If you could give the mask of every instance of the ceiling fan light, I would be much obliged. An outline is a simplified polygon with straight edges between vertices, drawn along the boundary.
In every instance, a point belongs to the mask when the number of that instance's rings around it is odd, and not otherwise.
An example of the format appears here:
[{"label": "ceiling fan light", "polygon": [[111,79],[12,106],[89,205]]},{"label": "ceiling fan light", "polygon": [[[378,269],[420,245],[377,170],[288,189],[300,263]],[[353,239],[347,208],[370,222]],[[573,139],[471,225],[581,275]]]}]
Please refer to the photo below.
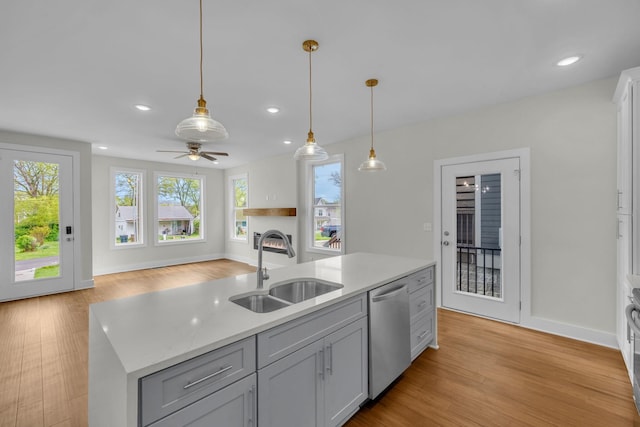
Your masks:
[{"label": "ceiling fan light", "polygon": [[199,160],[200,156],[198,153],[190,153],[188,156],[189,159],[193,161],[195,161]]}]

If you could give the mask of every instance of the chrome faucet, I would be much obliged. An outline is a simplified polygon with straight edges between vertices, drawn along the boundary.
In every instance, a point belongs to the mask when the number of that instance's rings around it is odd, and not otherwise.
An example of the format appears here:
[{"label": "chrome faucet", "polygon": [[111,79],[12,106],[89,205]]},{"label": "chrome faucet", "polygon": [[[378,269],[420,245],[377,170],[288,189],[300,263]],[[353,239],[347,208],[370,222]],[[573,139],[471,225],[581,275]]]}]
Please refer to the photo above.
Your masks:
[{"label": "chrome faucet", "polygon": [[270,236],[275,235],[281,238],[285,245],[288,257],[291,258],[295,256],[295,252],[288,239],[285,234],[278,230],[273,229],[265,232],[260,236],[257,246],[258,246],[257,288],[258,289],[263,289],[263,281],[270,279],[266,267],[262,268],[262,263],[263,243],[266,238]]}]

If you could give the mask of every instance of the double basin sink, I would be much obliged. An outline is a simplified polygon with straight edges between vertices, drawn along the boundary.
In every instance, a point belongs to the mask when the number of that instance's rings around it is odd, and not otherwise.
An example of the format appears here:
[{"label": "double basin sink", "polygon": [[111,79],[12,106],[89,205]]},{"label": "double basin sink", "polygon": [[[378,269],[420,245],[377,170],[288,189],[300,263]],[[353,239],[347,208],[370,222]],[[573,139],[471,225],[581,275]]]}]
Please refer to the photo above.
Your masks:
[{"label": "double basin sink", "polygon": [[268,294],[262,293],[257,293],[234,296],[229,299],[231,301],[254,312],[261,313],[266,313],[274,311],[302,301],[310,299],[342,288],[344,285],[313,279],[295,279],[275,285],[269,289]]}]

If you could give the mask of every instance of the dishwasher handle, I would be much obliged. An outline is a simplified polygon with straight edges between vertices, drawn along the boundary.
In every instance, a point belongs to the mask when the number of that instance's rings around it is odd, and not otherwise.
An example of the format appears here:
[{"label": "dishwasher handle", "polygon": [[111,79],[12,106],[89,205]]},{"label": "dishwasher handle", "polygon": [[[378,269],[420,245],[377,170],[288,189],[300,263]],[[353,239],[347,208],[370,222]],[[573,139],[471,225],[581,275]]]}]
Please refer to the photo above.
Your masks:
[{"label": "dishwasher handle", "polygon": [[403,284],[398,286],[390,288],[390,289],[371,297],[371,302],[378,302],[390,299],[401,293],[407,289],[407,284]]},{"label": "dishwasher handle", "polygon": [[626,307],[625,312],[627,319],[627,323],[628,325],[634,333],[635,335],[639,335],[640,337],[640,329],[636,324],[635,320],[633,317],[633,312],[636,311],[636,307],[632,304],[631,304]]}]

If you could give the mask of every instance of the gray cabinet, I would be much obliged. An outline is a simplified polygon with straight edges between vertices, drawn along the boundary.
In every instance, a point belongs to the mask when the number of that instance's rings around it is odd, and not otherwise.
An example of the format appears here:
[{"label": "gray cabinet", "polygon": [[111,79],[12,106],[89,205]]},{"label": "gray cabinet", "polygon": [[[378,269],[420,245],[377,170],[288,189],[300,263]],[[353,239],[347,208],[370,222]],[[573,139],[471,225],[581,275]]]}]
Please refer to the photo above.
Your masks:
[{"label": "gray cabinet", "polygon": [[185,426],[194,427],[256,427],[256,375],[255,373],[226,387],[170,415],[151,425],[151,427],[181,427]]},{"label": "gray cabinet", "polygon": [[410,308],[411,358],[413,360],[430,345],[434,342],[436,328],[435,295],[434,277],[435,277],[434,265],[415,273],[409,276]]},{"label": "gray cabinet", "polygon": [[281,358],[258,371],[259,395],[258,408],[259,427],[339,426],[358,410],[360,404],[366,400],[368,393],[368,368],[367,317],[361,318]]},{"label": "gray cabinet", "polygon": [[[255,364],[256,354],[254,337],[245,339],[178,364],[140,379],[140,419],[143,426],[153,425],[170,425],[175,426],[184,425],[175,421],[188,418],[192,410],[196,413],[202,413],[204,402],[219,402],[228,398],[219,396],[238,393],[236,388],[229,390],[224,388],[255,372]],[[237,424],[206,424],[224,426]],[[244,400],[234,400],[235,405]],[[229,411],[230,406],[226,406],[225,413]],[[164,420],[156,424],[151,424],[159,420]],[[194,405],[198,403],[199,411]],[[250,393],[243,387],[244,392]],[[163,421],[169,419],[168,424]],[[255,386],[255,377],[252,382]]]}]

